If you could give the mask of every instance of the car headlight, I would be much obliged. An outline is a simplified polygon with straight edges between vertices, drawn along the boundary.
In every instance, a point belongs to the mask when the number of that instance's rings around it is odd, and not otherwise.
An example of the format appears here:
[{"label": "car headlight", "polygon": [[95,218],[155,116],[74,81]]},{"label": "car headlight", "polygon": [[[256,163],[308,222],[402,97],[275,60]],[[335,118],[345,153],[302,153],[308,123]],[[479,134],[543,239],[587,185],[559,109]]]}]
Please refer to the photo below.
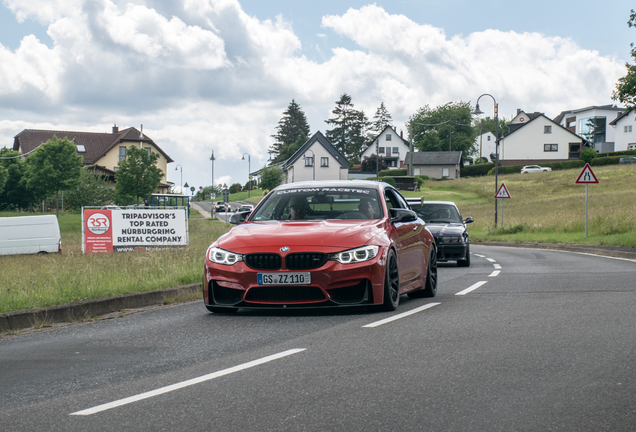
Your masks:
[{"label": "car headlight", "polygon": [[329,259],[334,260],[342,264],[358,263],[370,260],[377,256],[379,250],[379,246],[374,246],[372,245],[344,251],[330,255]]},{"label": "car headlight", "polygon": [[233,253],[216,247],[212,247],[208,249],[208,259],[212,262],[218,264],[228,265],[232,265],[239,261],[243,261],[243,255]]},{"label": "car headlight", "polygon": [[464,241],[463,237],[459,236],[460,237],[450,236],[441,236],[443,237],[438,237],[438,242],[441,243],[463,243]]}]

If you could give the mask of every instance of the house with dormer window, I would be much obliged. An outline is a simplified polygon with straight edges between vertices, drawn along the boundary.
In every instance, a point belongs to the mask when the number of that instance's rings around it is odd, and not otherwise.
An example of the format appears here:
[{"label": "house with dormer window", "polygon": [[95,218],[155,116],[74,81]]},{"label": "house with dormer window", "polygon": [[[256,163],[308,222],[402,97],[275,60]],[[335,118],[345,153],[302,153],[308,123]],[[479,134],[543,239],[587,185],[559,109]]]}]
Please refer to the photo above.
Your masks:
[{"label": "house with dormer window", "polygon": [[157,193],[166,193],[172,184],[167,181],[167,164],[173,161],[155,142],[141,131],[133,127],[121,130],[115,125],[110,133],[101,133],[70,131],[58,131],[25,129],[14,137],[13,149],[27,155],[39,146],[55,136],[59,138],[65,138],[73,142],[77,147],[77,154],[83,157],[83,165],[114,183],[114,178],[120,161],[125,160],[127,147],[134,146],[144,148],[150,153],[159,153],[160,157],[157,162],[157,167],[163,171],[163,176]]},{"label": "house with dormer window", "polygon": [[578,158],[585,142],[583,138],[557,123],[540,112],[528,113],[518,110],[516,115],[508,126],[508,132],[499,143],[499,160],[501,165],[522,165],[561,161],[565,161]]},{"label": "house with dormer window", "polygon": [[369,157],[375,157],[376,154],[385,159],[389,169],[396,169],[400,168],[405,160],[406,155],[409,150],[409,143],[403,139],[402,133],[398,134],[394,128],[390,126],[386,126],[383,131],[370,141],[365,149],[360,156],[361,161]]}]

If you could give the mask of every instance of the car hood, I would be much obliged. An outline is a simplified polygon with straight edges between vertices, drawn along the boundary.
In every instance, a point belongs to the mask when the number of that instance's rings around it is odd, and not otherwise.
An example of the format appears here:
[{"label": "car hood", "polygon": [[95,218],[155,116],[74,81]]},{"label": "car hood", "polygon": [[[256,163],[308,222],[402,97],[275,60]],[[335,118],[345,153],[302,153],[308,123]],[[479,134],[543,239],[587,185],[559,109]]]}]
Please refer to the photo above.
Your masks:
[{"label": "car hood", "polygon": [[384,233],[383,221],[346,221],[322,220],[320,221],[250,222],[239,225],[233,228],[229,232],[218,239],[217,247],[237,253],[277,251],[282,247],[288,247],[292,248],[291,252],[314,250],[315,251],[334,252],[365,245],[376,236],[376,244],[383,245],[388,241],[379,235]]},{"label": "car hood", "polygon": [[465,230],[465,228],[463,224],[452,223],[448,224],[435,224],[427,223],[426,228],[435,236],[461,236]]}]

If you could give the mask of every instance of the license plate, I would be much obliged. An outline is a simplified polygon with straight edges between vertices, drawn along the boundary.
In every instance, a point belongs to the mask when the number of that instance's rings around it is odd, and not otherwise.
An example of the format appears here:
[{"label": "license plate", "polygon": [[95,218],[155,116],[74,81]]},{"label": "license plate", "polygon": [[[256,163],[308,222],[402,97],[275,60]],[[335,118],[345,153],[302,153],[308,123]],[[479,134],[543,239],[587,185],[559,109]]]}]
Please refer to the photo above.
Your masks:
[{"label": "license plate", "polygon": [[305,272],[301,273],[258,273],[258,285],[302,285],[311,283],[311,277],[309,272]]}]

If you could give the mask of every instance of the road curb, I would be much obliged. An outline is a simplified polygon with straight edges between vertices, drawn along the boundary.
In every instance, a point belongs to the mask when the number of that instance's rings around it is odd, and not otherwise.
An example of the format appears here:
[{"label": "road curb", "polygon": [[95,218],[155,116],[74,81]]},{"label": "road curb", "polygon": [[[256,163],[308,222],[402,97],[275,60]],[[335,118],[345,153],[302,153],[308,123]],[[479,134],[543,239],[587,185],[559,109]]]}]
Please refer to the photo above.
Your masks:
[{"label": "road curb", "polygon": [[55,306],[4,313],[0,314],[0,332],[15,331],[38,326],[59,323],[65,323],[89,319],[128,309],[132,309],[164,304],[168,300],[201,292],[201,284],[197,283],[177,287],[146,292],[119,295],[105,298],[85,300],[64,305]]},{"label": "road curb", "polygon": [[540,243],[526,243],[504,242],[477,242],[471,241],[471,244],[489,246],[515,247],[522,248],[548,249],[553,250],[559,250],[571,252],[586,253],[598,255],[636,260],[636,249],[630,248],[611,246],[576,245]]}]

